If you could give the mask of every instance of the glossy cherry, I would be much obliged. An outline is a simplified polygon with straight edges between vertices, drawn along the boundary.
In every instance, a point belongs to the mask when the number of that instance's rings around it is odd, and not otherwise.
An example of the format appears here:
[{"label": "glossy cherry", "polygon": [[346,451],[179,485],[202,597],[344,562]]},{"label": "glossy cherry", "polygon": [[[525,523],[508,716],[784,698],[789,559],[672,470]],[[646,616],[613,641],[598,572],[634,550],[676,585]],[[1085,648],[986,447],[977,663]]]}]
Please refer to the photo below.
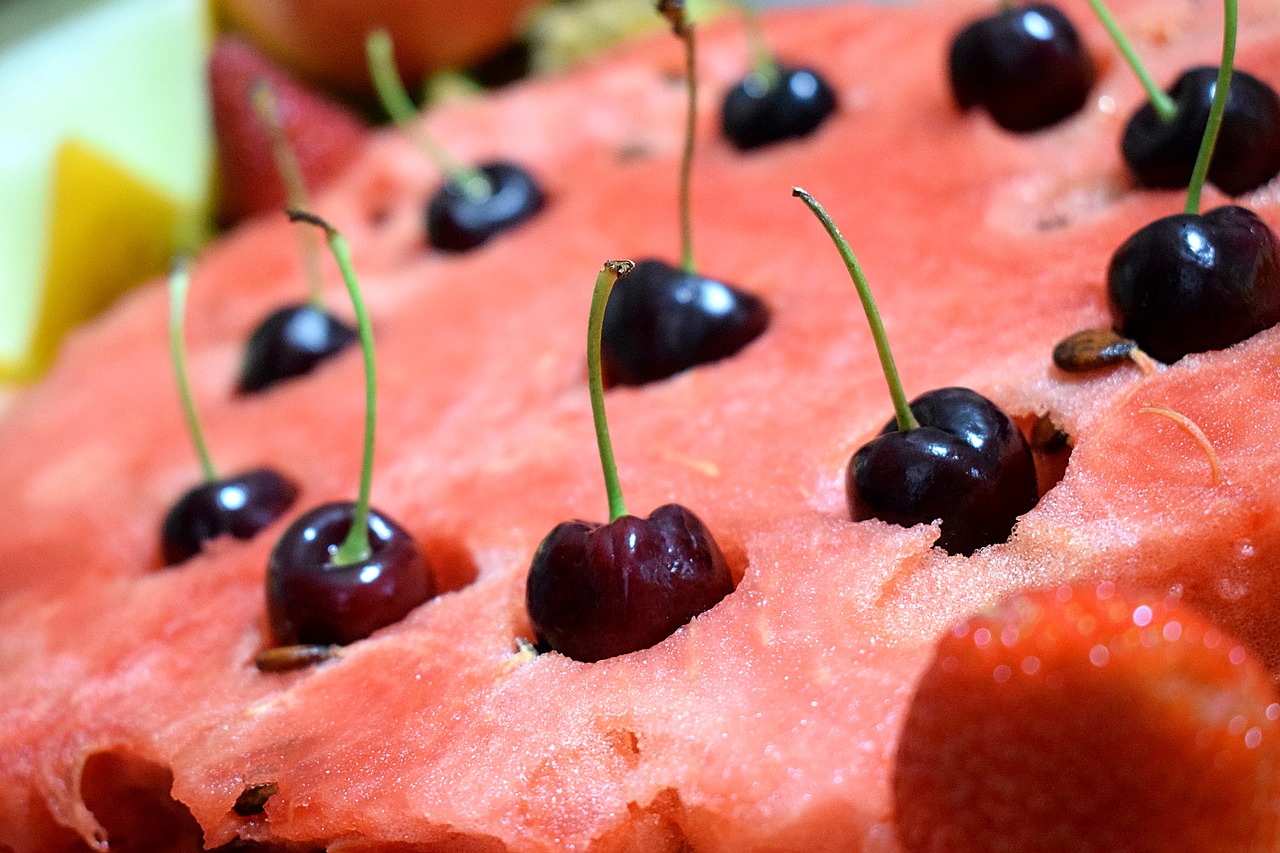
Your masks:
[{"label": "glossy cherry", "polygon": [[837,105],[836,95],[830,86],[817,72],[810,68],[775,65],[774,74],[767,77],[758,73],[750,73],[727,92],[722,106],[722,129],[726,137],[740,150],[748,150],[772,143],[808,135],[833,113]]},{"label": "glossy cherry", "polygon": [[733,581],[723,556],[705,525],[688,508],[670,503],[654,510],[646,520],[627,514],[608,524],[574,521],[560,523],[544,538],[533,559],[527,583],[526,606],[539,640],[563,654],[580,661],[595,661],[653,646],[733,591]]},{"label": "glossy cherry", "polygon": [[602,363],[607,382],[612,385],[639,385],[674,375],[689,368],[733,355],[765,331],[769,321],[769,309],[762,299],[750,293],[657,260],[643,260],[614,287],[605,312],[602,339]]},{"label": "glossy cherry", "polygon": [[1024,132],[1049,127],[1081,109],[1095,80],[1094,65],[1073,25],[1055,6],[1038,2],[1024,7],[1008,8],[968,24],[954,39],[949,53],[949,78],[954,99],[963,110],[982,106],[999,125],[1010,131]]},{"label": "glossy cherry", "polygon": [[1164,217],[1140,229],[1115,252],[1108,270],[1108,294],[1116,331],[1133,340],[1152,357],[1169,363],[1189,353],[1222,349],[1280,322],[1280,251],[1275,234],[1256,214],[1239,206],[1223,206],[1202,215],[1180,214]]},{"label": "glossy cherry", "polygon": [[495,236],[528,219],[542,209],[545,199],[541,188],[528,172],[513,163],[497,162],[481,166],[478,170],[488,182],[489,186],[478,191],[466,189],[468,185],[448,180],[429,200],[426,213],[426,224],[428,239],[431,245],[444,251],[462,252],[479,246]]},{"label": "glossy cherry", "polygon": [[327,312],[308,303],[283,307],[271,313],[256,329],[247,343],[237,386],[238,392],[246,394],[263,390],[283,381],[308,373],[325,360],[339,353],[357,340],[356,330]]},{"label": "glossy cherry", "polygon": [[936,545],[952,554],[969,554],[981,547],[1006,540],[1017,518],[1034,507],[1039,497],[1035,468],[1029,445],[1009,417],[992,402],[971,389],[951,387],[930,391],[914,399],[909,406],[921,426],[902,433],[891,420],[877,437],[856,451],[847,470],[848,503],[853,520],[875,518],[906,526],[941,520],[941,535]]},{"label": "glossy cherry", "polygon": [[[1180,188],[1188,185],[1207,124],[1218,72],[1217,67],[1196,67],[1182,74],[1168,92],[1177,108],[1172,120],[1162,121],[1149,101],[1136,111],[1126,126],[1122,141],[1122,154],[1138,185],[1155,188]],[[1270,181],[1280,170],[1280,98],[1269,85],[1237,69],[1232,75],[1222,123],[1207,180],[1229,195],[1239,195]]]},{"label": "glossy cherry", "polygon": [[161,532],[161,552],[166,566],[183,562],[201,551],[205,542],[227,535],[243,540],[251,538],[286,512],[296,498],[296,486],[271,469],[256,469],[231,477],[205,482],[184,494],[165,516]]},{"label": "glossy cherry", "polygon": [[435,594],[434,576],[413,539],[402,528],[370,506],[376,414],[376,369],[371,325],[351,262],[349,248],[344,238],[325,221],[305,212],[291,211],[294,220],[323,228],[348,290],[356,316],[365,370],[365,426],[358,500],[321,505],[302,515],[282,533],[269,559],[266,582],[267,613],[272,632],[278,645],[319,645],[351,643],[393,623]]},{"label": "glossy cherry", "polygon": [[267,617],[277,644],[349,644],[399,620],[435,594],[434,578],[413,538],[391,519],[371,508],[367,519],[371,553],[366,559],[347,564],[335,564],[333,556],[350,531],[356,504],[340,502],[318,506],[298,518],[282,535],[269,560],[267,571]]}]

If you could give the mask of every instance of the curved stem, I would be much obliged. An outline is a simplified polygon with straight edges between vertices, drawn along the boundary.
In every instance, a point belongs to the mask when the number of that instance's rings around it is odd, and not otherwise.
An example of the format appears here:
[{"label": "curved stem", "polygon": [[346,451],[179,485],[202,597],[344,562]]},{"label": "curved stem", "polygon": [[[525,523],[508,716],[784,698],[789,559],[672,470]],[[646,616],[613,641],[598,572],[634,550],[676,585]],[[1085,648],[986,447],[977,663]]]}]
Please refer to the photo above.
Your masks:
[{"label": "curved stem", "polygon": [[[268,134],[277,171],[285,189],[286,203],[289,208],[300,210],[310,209],[311,205],[302,170],[285,134],[279,115],[278,104],[271,86],[265,79],[259,78],[253,82],[250,92],[251,104],[261,124]],[[297,233],[308,285],[310,304],[320,310],[324,310],[323,284],[318,245],[315,233],[310,228],[298,228]]]},{"label": "curved stem", "polygon": [[368,530],[368,523],[376,426],[376,379],[373,335],[369,317],[353,267],[347,241],[334,227],[319,217],[302,211],[289,210],[288,215],[292,221],[308,223],[324,229],[329,247],[342,273],[356,316],[363,355],[366,392],[366,409],[360,484],[351,527],[346,537],[333,554],[333,564],[338,566],[351,565],[369,559],[371,552]]},{"label": "curved stem", "polygon": [[893,404],[898,430],[904,432],[917,428],[919,424],[911,411],[893,358],[879,313],[868,283],[849,245],[825,210],[812,196],[802,189],[796,187],[791,191],[804,202],[818,218],[836,246],[852,278],[867,318]]},{"label": "curved stem", "polygon": [[1223,119],[1233,69],[1238,23],[1237,0],[1224,0],[1224,26],[1222,56],[1205,131],[1190,181],[1184,213],[1195,214],[1199,212],[1201,194]]},{"label": "curved stem", "polygon": [[431,161],[445,174],[446,180],[473,201],[483,201],[491,195],[494,189],[492,183],[481,170],[467,166],[455,158],[429,134],[424,130],[418,121],[418,112],[395,68],[391,38],[385,30],[377,30],[367,35],[366,52],[372,82],[381,105],[397,126],[413,138]]},{"label": "curved stem", "polygon": [[753,0],[740,0],[739,4],[743,17],[751,59],[751,73],[765,91],[773,89],[777,84],[780,76],[778,63],[769,49],[758,10]]},{"label": "curved stem", "polygon": [[627,514],[621,490],[604,408],[604,398],[601,362],[601,344],[603,320],[609,296],[616,281],[630,272],[635,265],[629,261],[607,261],[602,268],[595,283],[589,318],[587,354],[589,386],[593,419],[609,505],[610,523]]},{"label": "curved stem", "polygon": [[169,334],[170,349],[181,405],[206,482],[213,482],[217,477],[199,422],[190,388],[185,357],[185,344],[183,326],[186,298],[189,287],[189,269],[187,259],[177,258],[171,265],[169,284],[170,303]]},{"label": "curved stem", "polygon": [[1089,0],[1096,14],[1110,34],[1112,39],[1140,81],[1158,117],[1165,122],[1172,121],[1177,111],[1176,102],[1157,85],[1146,70],[1129,40],[1120,29],[1114,17],[1102,0]]}]

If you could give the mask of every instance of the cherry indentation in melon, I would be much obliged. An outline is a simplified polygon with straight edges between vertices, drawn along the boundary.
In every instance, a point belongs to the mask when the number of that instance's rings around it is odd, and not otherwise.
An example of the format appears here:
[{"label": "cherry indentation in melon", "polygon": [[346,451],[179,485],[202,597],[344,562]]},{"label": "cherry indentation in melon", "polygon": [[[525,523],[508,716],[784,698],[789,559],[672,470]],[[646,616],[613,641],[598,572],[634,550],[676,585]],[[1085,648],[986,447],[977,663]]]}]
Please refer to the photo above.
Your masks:
[{"label": "cherry indentation in melon", "polygon": [[169,768],[122,748],[93,752],[86,758],[81,771],[79,785],[81,800],[100,826],[97,835],[108,843],[112,853],[148,853],[154,851],[200,850],[204,844],[201,828],[186,806],[174,800],[170,793],[175,778]]}]

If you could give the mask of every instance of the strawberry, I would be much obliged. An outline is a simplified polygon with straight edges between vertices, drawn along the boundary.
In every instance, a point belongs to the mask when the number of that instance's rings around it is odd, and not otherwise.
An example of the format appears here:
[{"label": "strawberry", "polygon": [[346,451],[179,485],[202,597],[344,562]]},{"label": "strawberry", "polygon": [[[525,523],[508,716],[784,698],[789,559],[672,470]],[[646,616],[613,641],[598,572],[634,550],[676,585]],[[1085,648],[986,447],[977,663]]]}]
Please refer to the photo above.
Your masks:
[{"label": "strawberry", "polygon": [[1251,652],[1178,601],[1154,595],[1123,595],[1104,584],[1024,593],[958,625],[938,642],[935,658],[919,683],[898,746],[894,789],[899,837],[908,851],[1276,851],[1280,846],[1280,706],[1267,673]]},{"label": "strawberry", "polygon": [[249,89],[256,80],[266,80],[274,92],[281,124],[298,160],[306,184],[312,191],[325,184],[355,158],[368,131],[354,112],[305,87],[246,42],[234,36],[219,36],[209,60],[209,77],[220,183],[220,218],[228,224],[266,210],[278,210],[285,205],[285,192],[273,158],[270,139],[251,106]]}]

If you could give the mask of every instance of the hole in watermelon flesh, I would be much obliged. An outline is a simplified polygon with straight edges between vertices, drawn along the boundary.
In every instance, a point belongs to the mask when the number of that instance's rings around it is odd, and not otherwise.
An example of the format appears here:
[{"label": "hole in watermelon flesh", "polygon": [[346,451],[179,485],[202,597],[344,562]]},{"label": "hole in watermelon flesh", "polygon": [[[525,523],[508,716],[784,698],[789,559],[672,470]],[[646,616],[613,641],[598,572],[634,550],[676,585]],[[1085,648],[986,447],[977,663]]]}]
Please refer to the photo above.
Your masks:
[{"label": "hole in watermelon flesh", "polygon": [[1027,439],[1031,448],[1036,470],[1038,490],[1041,498],[1064,478],[1070,458],[1073,438],[1060,430],[1050,415],[1022,414],[1012,416],[1014,423]]},{"label": "hole in watermelon flesh", "polygon": [[463,540],[440,535],[438,531],[434,533],[419,531],[413,534],[416,541],[427,562],[432,568],[436,580],[437,594],[459,590],[473,583],[478,575],[478,567],[470,551]]},{"label": "hole in watermelon flesh", "polygon": [[169,796],[174,780],[169,768],[120,748],[95,752],[87,756],[82,768],[79,786],[81,799],[98,823],[113,853],[139,853],[196,850],[203,848],[203,833],[188,808]]}]

